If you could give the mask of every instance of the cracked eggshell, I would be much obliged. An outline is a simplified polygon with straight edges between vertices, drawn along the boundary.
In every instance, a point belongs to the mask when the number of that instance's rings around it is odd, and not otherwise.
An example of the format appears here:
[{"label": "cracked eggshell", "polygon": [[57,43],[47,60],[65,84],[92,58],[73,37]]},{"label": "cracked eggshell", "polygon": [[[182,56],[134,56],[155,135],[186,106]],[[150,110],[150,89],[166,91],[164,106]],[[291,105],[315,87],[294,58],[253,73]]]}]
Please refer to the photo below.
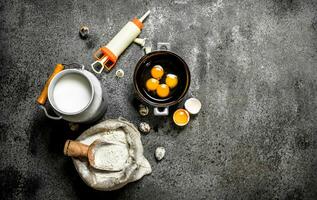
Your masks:
[{"label": "cracked eggshell", "polygon": [[79,124],[74,123],[70,122],[69,125],[70,130],[73,131],[77,131],[79,128]]},{"label": "cracked eggshell", "polygon": [[141,122],[139,126],[139,130],[143,133],[149,133],[151,129],[150,125],[149,124],[145,122]]},{"label": "cracked eggshell", "polygon": [[138,110],[140,115],[143,116],[147,116],[149,113],[149,109],[146,105],[140,104],[139,106],[139,110]]},{"label": "cracked eggshell", "polygon": [[187,99],[185,102],[184,106],[187,111],[191,114],[196,115],[194,114],[198,114],[201,109],[202,105],[200,101],[196,98],[189,98],[191,99]]},{"label": "cracked eggshell", "polygon": [[118,69],[120,70],[117,70],[115,74],[118,78],[122,78],[124,75],[124,71],[122,69]]},{"label": "cracked eggshell", "polygon": [[86,39],[88,37],[89,33],[89,28],[86,26],[81,26],[79,32],[80,36],[82,39]]},{"label": "cracked eggshell", "polygon": [[166,151],[164,147],[160,147],[156,148],[155,152],[155,156],[158,161],[162,160],[164,158],[165,154]]}]

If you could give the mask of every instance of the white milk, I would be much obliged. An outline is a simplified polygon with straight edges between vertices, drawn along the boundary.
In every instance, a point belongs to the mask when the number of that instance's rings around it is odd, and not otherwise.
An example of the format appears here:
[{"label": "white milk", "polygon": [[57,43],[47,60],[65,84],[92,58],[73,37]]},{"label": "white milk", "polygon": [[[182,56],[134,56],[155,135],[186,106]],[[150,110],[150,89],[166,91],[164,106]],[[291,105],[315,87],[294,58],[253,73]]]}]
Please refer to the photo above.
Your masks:
[{"label": "white milk", "polygon": [[91,98],[92,93],[90,85],[87,79],[82,76],[79,74],[67,74],[58,80],[54,88],[53,95],[54,101],[57,108],[62,111],[68,113],[73,113],[78,112],[85,108],[88,104]]}]

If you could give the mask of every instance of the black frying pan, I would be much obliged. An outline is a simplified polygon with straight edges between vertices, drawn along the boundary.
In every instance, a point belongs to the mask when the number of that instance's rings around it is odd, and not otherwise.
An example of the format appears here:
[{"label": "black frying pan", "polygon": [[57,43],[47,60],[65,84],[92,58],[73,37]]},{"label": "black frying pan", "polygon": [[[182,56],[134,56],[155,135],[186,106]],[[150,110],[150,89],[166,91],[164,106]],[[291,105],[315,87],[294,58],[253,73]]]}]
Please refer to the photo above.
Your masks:
[{"label": "black frying pan", "polygon": [[[159,115],[168,115],[168,107],[176,104],[182,101],[186,94],[189,88],[190,84],[190,72],[188,66],[182,58],[174,53],[167,51],[154,51],[142,57],[137,64],[135,68],[133,80],[136,93],[139,99],[148,104],[155,107],[154,114]],[[146,90],[145,85],[146,81],[151,77],[150,71],[154,65],[161,65],[164,69],[165,73],[162,79],[160,79],[164,81],[167,73],[171,73],[177,75],[178,79],[178,84],[176,88],[172,89],[170,95],[165,98],[159,98],[154,94]],[[160,112],[157,108],[165,108],[165,112]]]}]

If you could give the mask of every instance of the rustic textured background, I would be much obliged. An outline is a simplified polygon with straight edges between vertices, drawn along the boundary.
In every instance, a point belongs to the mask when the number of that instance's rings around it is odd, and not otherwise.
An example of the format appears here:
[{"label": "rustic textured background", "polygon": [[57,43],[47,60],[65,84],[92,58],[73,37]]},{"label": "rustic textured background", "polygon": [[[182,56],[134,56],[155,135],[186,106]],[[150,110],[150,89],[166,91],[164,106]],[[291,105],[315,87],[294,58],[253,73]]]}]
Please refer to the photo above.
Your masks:
[{"label": "rustic textured background", "polygon": [[[0,113],[0,199],[88,199],[170,199],[317,199],[317,1],[283,0],[232,1],[228,0],[197,1],[181,0],[160,1],[124,0],[98,1],[2,0],[0,4]],[[152,12],[141,35],[149,39],[147,44],[156,48],[157,42],[170,42],[173,51],[182,56],[189,65],[192,75],[192,82],[188,96],[195,96],[203,102],[203,110],[183,129],[175,128],[170,118],[140,117],[134,107],[132,80],[134,66],[143,53],[138,45],[131,45],[118,61],[117,68],[124,69],[126,76],[122,79],[116,79],[113,72],[99,76],[109,97],[108,110],[103,119],[123,116],[137,125],[140,121],[148,121],[154,129],[150,134],[142,137],[145,153],[153,168],[152,174],[115,192],[97,192],[87,187],[77,174],[70,159],[62,155],[64,140],[78,137],[79,132],[71,132],[66,122],[48,120],[35,103],[36,98],[56,63],[80,62],[88,66],[93,61],[92,54],[100,45],[105,43],[129,20],[144,13],[149,8]],[[167,151],[166,158],[157,164],[153,155],[156,146],[164,146]],[[91,34],[88,40],[81,40],[78,35],[79,27],[84,24],[90,28]],[[81,130],[88,128],[81,125]]]}]

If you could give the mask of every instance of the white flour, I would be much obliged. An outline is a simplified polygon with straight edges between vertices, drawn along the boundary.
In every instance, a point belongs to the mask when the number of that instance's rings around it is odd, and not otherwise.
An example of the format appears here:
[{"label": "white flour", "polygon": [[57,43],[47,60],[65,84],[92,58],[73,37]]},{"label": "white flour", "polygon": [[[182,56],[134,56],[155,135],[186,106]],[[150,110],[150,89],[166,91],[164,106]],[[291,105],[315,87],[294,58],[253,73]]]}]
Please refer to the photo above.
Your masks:
[{"label": "white flour", "polygon": [[141,136],[136,127],[132,124],[121,118],[117,119],[110,119],[100,123],[92,127],[79,136],[77,140],[86,145],[90,145],[97,140],[100,141],[91,149],[92,153],[91,158],[94,162],[95,167],[91,166],[87,159],[83,159],[73,158],[75,167],[79,174],[86,184],[95,189],[105,191],[115,190],[121,188],[128,183],[138,180],[152,171],[149,163],[143,155],[143,147],[141,141]]},{"label": "white flour", "polygon": [[128,146],[124,144],[105,144],[107,145],[102,145],[96,148],[94,155],[95,161],[95,165],[99,167],[97,168],[101,168],[105,169],[106,168],[116,170],[120,170],[124,167],[127,160],[129,156],[128,150]]}]

